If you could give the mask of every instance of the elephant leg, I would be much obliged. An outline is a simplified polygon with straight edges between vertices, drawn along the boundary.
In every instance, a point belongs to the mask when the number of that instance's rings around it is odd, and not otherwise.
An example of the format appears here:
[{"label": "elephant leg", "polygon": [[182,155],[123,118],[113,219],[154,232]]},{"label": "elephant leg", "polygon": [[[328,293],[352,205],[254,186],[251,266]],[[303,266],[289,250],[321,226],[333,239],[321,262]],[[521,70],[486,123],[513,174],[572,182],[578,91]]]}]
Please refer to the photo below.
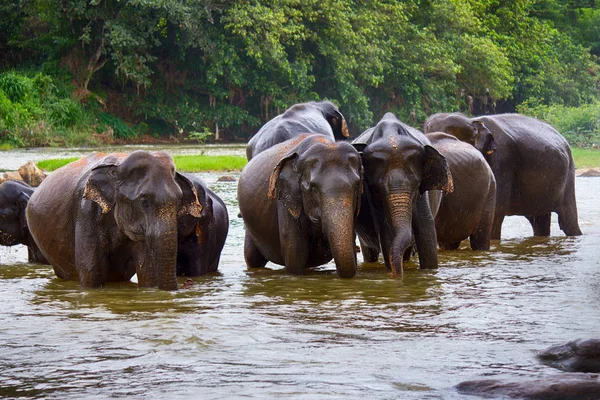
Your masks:
[{"label": "elephant leg", "polygon": [[304,274],[306,269],[309,255],[309,249],[308,236],[304,231],[297,220],[290,215],[290,213],[286,207],[278,207],[278,212],[279,234],[281,249],[284,259],[286,272],[292,274]]},{"label": "elephant leg", "polygon": [[444,250],[454,250],[458,249],[461,243],[460,241],[458,242],[443,242],[439,243],[439,247]]},{"label": "elephant leg", "polygon": [[415,252],[414,246],[409,246],[405,251],[403,255],[403,261],[405,262],[409,261],[412,255],[415,254],[416,250]]},{"label": "elephant leg", "polygon": [[413,213],[413,228],[416,246],[419,257],[420,269],[429,269],[438,267],[437,243],[437,238],[435,228],[435,222],[430,209],[428,198],[425,194],[419,196],[417,200],[417,205]]},{"label": "elephant leg", "polygon": [[503,213],[496,210],[494,216],[492,225],[491,240],[500,240],[501,238],[501,229],[503,221],[505,217]]},{"label": "elephant leg", "polygon": [[582,235],[578,222],[578,215],[575,196],[575,191],[574,184],[571,180],[567,185],[564,198],[562,203],[556,211],[558,215],[559,228],[568,236],[577,236]]},{"label": "elephant leg", "polygon": [[363,257],[364,262],[372,263],[377,261],[379,256],[379,249],[368,247],[359,237],[359,240]]},{"label": "elephant leg", "polygon": [[75,232],[75,264],[80,285],[84,287],[101,287],[108,279],[110,265],[108,255],[104,248],[103,244],[107,242],[106,238],[100,237],[96,224],[84,220],[76,225]]},{"label": "elephant leg", "polygon": [[484,250],[486,251],[490,249],[490,241],[492,237],[492,232],[495,208],[496,196],[496,190],[495,183],[491,182],[490,189],[482,210],[479,223],[475,232],[470,237],[471,250]]},{"label": "elephant leg", "polygon": [[262,255],[256,246],[252,237],[247,230],[245,234],[244,249],[244,255],[246,264],[250,268],[263,268],[266,264],[268,260]]},{"label": "elephant leg", "polygon": [[550,236],[551,213],[538,216],[528,216],[526,217],[532,225],[534,236]]}]

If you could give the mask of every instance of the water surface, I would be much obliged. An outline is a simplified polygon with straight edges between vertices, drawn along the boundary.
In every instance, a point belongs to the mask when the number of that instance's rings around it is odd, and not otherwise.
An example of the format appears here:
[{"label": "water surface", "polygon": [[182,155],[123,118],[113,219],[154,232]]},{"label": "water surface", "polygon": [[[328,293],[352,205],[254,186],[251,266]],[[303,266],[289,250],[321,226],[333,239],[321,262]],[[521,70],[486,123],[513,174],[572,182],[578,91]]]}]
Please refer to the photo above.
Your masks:
[{"label": "water surface", "polygon": [[173,292],[137,288],[135,283],[114,284],[97,290],[81,289],[76,283],[57,280],[49,266],[26,264],[26,250],[18,247],[0,250],[0,397],[66,399],[97,398],[191,398],[214,399],[234,398],[355,399],[460,399],[452,387],[463,380],[494,377],[512,379],[538,378],[558,372],[537,362],[534,351],[580,337],[597,337],[600,330],[600,213],[596,196],[600,188],[600,178],[576,178],[582,237],[566,238],[558,228],[554,214],[551,238],[534,238],[525,217],[510,217],[505,221],[502,242],[494,244],[490,252],[472,252],[464,245],[460,250],[440,253],[440,269],[424,272],[411,263],[402,279],[392,279],[382,263],[361,264],[355,279],[340,280],[331,263],[300,277],[284,275],[282,267],[268,263],[268,269],[248,270],[243,261],[243,224],[237,217],[236,182],[217,182],[217,174],[200,174],[228,205],[232,224],[218,273],[197,279],[192,289]]}]

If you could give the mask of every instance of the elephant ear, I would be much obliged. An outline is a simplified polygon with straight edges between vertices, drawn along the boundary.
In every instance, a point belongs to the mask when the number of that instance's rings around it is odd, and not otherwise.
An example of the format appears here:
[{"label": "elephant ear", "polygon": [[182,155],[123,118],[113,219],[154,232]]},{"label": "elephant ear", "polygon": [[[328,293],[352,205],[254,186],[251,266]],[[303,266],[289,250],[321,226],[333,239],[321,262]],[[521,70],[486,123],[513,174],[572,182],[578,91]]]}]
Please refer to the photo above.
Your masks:
[{"label": "elephant ear", "polygon": [[475,142],[474,146],[486,157],[494,153],[496,149],[496,145],[494,137],[492,133],[482,121],[473,121],[473,124],[476,130],[476,135]]},{"label": "elephant ear", "polygon": [[179,206],[178,213],[179,216],[186,215],[191,215],[197,218],[201,216],[203,207],[199,200],[197,189],[191,180],[178,172],[175,172],[175,180],[180,187],[183,193],[180,208]]},{"label": "elephant ear", "polygon": [[419,189],[419,192],[422,194],[427,191],[432,190],[441,190],[445,193],[451,193],[454,189],[452,177],[446,160],[436,149],[429,145],[425,145],[425,158],[423,166],[423,175]]},{"label": "elephant ear", "polygon": [[326,120],[332,128],[336,140],[339,139],[348,138],[349,134],[347,124],[345,119],[341,113],[337,110],[333,110],[333,111],[325,115]]},{"label": "elephant ear", "polygon": [[274,169],[270,177],[269,182],[268,198],[272,200],[276,199],[281,201],[295,219],[298,219],[302,210],[302,197],[299,182],[299,178],[295,166],[298,157],[298,153],[294,152],[282,158]]},{"label": "elephant ear", "polygon": [[27,193],[23,192],[21,192],[18,197],[16,204],[18,208],[19,222],[21,226],[22,230],[23,229],[27,227],[26,212],[26,208],[28,204],[30,197]]},{"label": "elephant ear", "polygon": [[94,202],[101,208],[102,214],[108,213],[113,207],[115,203],[116,187],[118,179],[117,176],[117,171],[120,161],[115,155],[109,155],[100,163],[93,167],[86,183],[83,195],[83,199],[90,200]]}]

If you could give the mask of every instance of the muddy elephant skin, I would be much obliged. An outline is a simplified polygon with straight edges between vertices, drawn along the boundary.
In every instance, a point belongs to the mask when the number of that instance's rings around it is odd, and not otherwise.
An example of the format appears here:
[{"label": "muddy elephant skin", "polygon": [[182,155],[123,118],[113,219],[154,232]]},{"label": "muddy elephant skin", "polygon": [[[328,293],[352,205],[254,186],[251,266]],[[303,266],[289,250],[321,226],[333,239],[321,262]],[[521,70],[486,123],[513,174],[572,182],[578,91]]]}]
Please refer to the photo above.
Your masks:
[{"label": "muddy elephant skin", "polygon": [[499,240],[501,236],[501,226],[505,216],[516,215],[523,215],[530,221],[535,236],[546,236],[550,235],[551,212],[557,213],[560,229],[568,236],[582,235],[579,227],[575,193],[575,167],[568,142],[552,126],[537,119],[517,114],[504,114],[484,116],[470,119],[459,113],[435,114],[428,118],[424,128],[426,133],[439,131],[451,134],[479,149],[488,162],[494,174],[497,186],[495,211],[492,232],[492,240]]},{"label": "muddy elephant skin", "polygon": [[201,179],[195,176],[187,174],[181,174],[194,184],[202,211],[200,216],[196,217],[190,214],[183,214],[178,217],[178,241],[177,276],[197,276],[212,272],[217,271],[221,253],[225,243],[229,227],[229,219],[226,206],[222,199],[209,189]]},{"label": "muddy elephant skin", "polygon": [[28,261],[43,264],[49,264],[34,241],[30,233],[26,218],[26,208],[30,198],[36,189],[21,181],[6,181],[0,185],[0,245],[7,246],[13,246],[19,244],[24,245],[28,247]]},{"label": "muddy elephant skin", "polygon": [[469,238],[472,250],[489,250],[496,197],[496,185],[494,175],[482,154],[472,146],[451,135],[439,132],[426,134],[433,146],[446,158],[452,177],[454,188],[453,192],[443,196],[439,209],[435,218],[435,223],[438,243],[442,249],[454,249],[458,248],[462,240]]},{"label": "muddy elephant skin", "polygon": [[322,101],[320,102],[310,102],[297,104],[291,107],[282,114],[275,117],[266,123],[249,141],[246,149],[247,159],[250,160],[256,155],[274,145],[295,137],[301,134],[320,134],[336,140],[341,140],[349,136],[347,125],[343,116],[336,105],[328,101]]},{"label": "muddy elephant skin", "polygon": [[365,206],[361,208],[357,223],[357,231],[361,244],[365,261],[375,261],[381,249],[386,266],[396,275],[402,274],[405,260],[409,257],[412,244],[416,244],[421,268],[438,268],[436,231],[427,192],[441,190],[445,192],[452,192],[452,179],[445,159],[430,143],[423,133],[401,122],[391,113],[387,113],[375,127],[366,131],[353,141],[356,146],[362,148],[362,160],[364,168],[365,189],[363,199]]},{"label": "muddy elephant skin", "polygon": [[177,216],[189,214],[199,217],[201,210],[194,185],[188,179],[176,172],[172,158],[166,152],[153,152],[137,151],[130,154],[119,153],[111,154],[92,153],[55,171],[47,177],[32,195],[27,208],[27,218],[32,236],[60,278],[78,281],[83,287],[101,287],[105,282],[118,281],[128,281],[137,272],[139,286],[171,290],[177,289],[176,266],[178,244],[177,239]]},{"label": "muddy elephant skin", "polygon": [[265,150],[250,161],[241,173],[238,185],[238,201],[246,229],[244,252],[246,262],[249,267],[264,267],[267,261],[285,266],[286,273],[303,274],[307,268],[325,264],[333,258],[339,277],[348,278],[355,276],[357,267],[356,260],[354,222],[360,207],[361,179],[362,168],[359,153],[347,142],[336,142],[326,136],[316,134],[312,135],[301,135]]}]

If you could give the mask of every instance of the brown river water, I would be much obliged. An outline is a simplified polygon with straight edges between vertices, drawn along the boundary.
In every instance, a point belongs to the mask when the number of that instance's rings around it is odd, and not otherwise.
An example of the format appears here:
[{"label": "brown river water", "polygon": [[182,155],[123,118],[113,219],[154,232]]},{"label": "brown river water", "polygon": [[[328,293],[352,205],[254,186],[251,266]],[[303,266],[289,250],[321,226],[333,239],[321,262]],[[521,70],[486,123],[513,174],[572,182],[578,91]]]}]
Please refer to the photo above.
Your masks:
[{"label": "brown river water", "polygon": [[[340,399],[450,399],[473,398],[456,393],[453,386],[464,380],[494,378],[518,379],[537,378],[560,373],[536,361],[535,351],[577,338],[599,337],[600,325],[600,178],[576,178],[580,223],[584,236],[569,239],[562,234],[553,215],[552,236],[548,238],[534,238],[525,217],[509,217],[504,221],[502,242],[493,244],[491,252],[472,252],[464,245],[457,251],[440,252],[440,269],[432,271],[418,270],[412,261],[402,279],[393,279],[382,263],[361,264],[355,279],[339,280],[332,262],[303,276],[286,276],[279,265],[268,264],[266,269],[248,270],[243,261],[243,222],[237,217],[236,182],[216,182],[220,174],[202,173],[206,182],[228,204],[231,225],[218,273],[196,279],[191,289],[172,292],[137,288],[135,283],[123,283],[92,290],[55,278],[50,266],[27,264],[25,247],[0,248],[0,398],[88,399],[92,398],[223,399],[247,398]],[[11,169],[25,161],[57,156],[35,151],[1,153],[0,168]]]}]

